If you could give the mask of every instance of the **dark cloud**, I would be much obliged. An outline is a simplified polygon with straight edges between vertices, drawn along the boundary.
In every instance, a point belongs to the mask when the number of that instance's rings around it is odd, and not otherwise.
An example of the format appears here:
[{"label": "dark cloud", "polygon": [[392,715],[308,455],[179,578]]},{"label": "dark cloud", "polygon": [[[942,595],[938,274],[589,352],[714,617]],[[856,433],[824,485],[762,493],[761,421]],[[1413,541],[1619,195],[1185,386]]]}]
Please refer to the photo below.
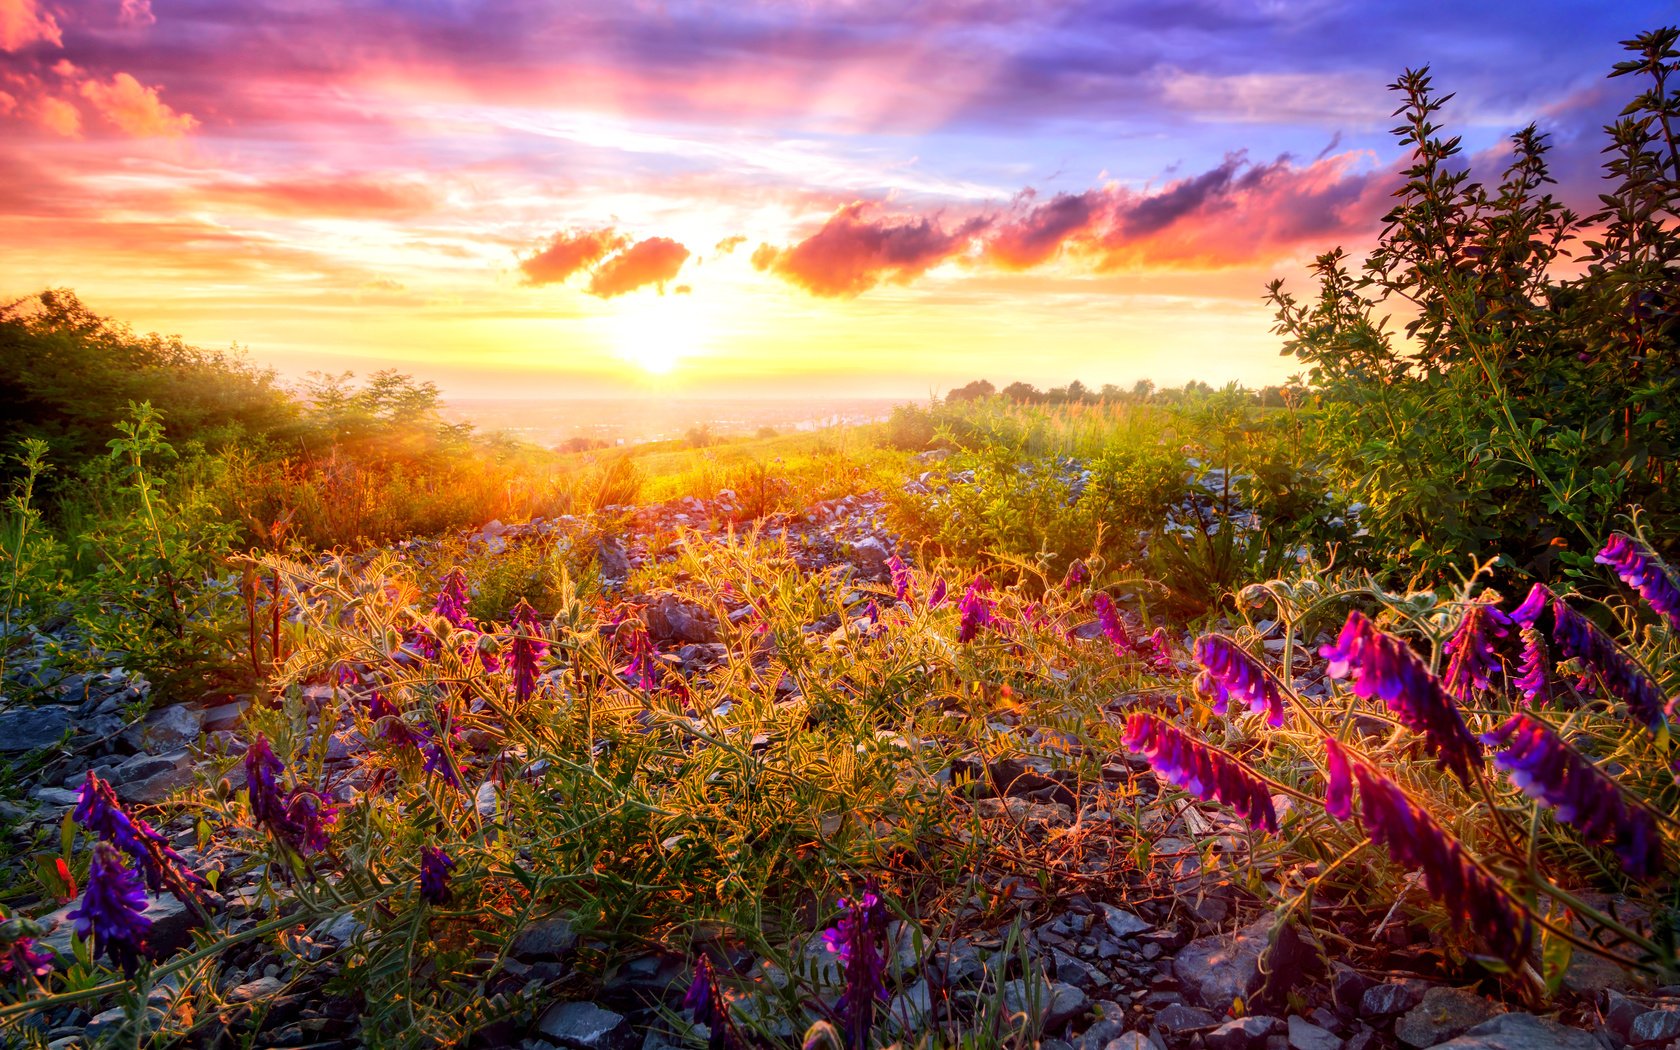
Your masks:
[{"label": "dark cloud", "polygon": [[639,241],[622,251],[606,259],[592,274],[588,289],[593,294],[605,298],[621,295],[650,284],[658,284],[663,292],[664,283],[676,277],[683,264],[691,256],[688,248],[669,238],[653,237]]},{"label": "dark cloud", "polygon": [[906,283],[961,252],[990,224],[989,218],[972,218],[948,232],[931,218],[896,221],[888,218],[871,219],[864,216],[871,205],[858,201],[840,208],[817,233],[784,250],[762,244],[752,255],[752,264],[759,270],[772,272],[820,297],[853,297],[885,281]]},{"label": "dark cloud", "polygon": [[1078,194],[1059,193],[1048,202],[1034,206],[1019,220],[999,226],[987,241],[985,258],[1003,269],[1022,270],[1041,264],[1056,254],[1070,237],[1087,230],[1108,205],[1107,195],[1096,189]]},{"label": "dark cloud", "polygon": [[564,281],[572,275],[596,263],[610,253],[624,246],[628,239],[610,227],[601,229],[565,231],[555,234],[549,246],[519,263],[527,284],[540,285]]}]

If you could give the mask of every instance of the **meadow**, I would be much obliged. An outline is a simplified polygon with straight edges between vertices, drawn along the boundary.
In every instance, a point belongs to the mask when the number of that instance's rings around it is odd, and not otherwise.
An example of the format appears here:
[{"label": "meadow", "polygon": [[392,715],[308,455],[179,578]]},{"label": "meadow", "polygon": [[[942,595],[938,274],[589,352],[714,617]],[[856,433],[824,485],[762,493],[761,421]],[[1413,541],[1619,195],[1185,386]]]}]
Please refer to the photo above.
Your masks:
[{"label": "meadow", "polygon": [[1617,75],[1640,83],[1611,140],[1603,211],[1576,217],[1547,194],[1546,144],[1531,128],[1515,136],[1502,172],[1472,173],[1436,120],[1442,98],[1420,71],[1397,81],[1401,141],[1413,157],[1372,257],[1320,256],[1314,292],[1270,288],[1281,346],[1303,373],[1277,389],[967,387],[867,426],[562,452],[477,434],[442,417],[437,389],[394,372],[288,388],[240,359],[133,332],[57,290],[0,309],[0,391],[10,403],[0,607],[5,872],[0,901],[0,1026],[15,1046],[1068,1047],[1584,1046],[1660,1046],[1679,1036],[1674,705],[1680,674],[1680,491],[1673,476],[1680,409],[1675,41],[1666,29],[1636,40]]}]

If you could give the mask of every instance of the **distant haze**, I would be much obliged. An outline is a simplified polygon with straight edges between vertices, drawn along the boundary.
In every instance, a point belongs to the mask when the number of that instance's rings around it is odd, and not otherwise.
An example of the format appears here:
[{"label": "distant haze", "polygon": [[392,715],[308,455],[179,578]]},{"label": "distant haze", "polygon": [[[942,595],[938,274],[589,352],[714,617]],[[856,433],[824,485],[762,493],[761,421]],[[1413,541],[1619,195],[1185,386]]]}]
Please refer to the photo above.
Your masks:
[{"label": "distant haze", "polygon": [[885,419],[895,405],[906,403],[909,399],[857,398],[816,399],[692,398],[646,398],[549,399],[455,398],[444,403],[444,414],[451,422],[469,422],[482,432],[502,432],[523,441],[551,447],[572,438],[589,438],[615,445],[682,437],[695,427],[706,427],[719,436],[751,435],[767,427],[783,432]]}]

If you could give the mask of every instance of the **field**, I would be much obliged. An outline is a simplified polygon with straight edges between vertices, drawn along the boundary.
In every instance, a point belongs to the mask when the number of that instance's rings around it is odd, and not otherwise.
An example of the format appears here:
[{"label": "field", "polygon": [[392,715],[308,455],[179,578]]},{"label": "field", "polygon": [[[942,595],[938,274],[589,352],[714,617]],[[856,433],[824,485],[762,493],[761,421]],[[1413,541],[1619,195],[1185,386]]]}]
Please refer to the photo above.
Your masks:
[{"label": "field", "polygon": [[[1678,97],[1658,77],[1645,122],[1579,277],[1545,278],[1558,246],[1581,225],[1544,196],[1544,152],[1520,136],[1497,192],[1445,177],[1426,82],[1408,101],[1416,164],[1362,284],[1338,252],[1321,257],[1316,299],[1273,288],[1278,335],[1305,371],[1280,388],[961,389],[867,425],[564,451],[482,436],[444,418],[437,389],[394,372],[291,390],[239,358],[136,335],[59,290],[0,311],[11,448],[0,582],[0,820],[0,1028],[8,1046],[817,1047],[1456,1047],[1663,1046],[1680,1035],[1679,778],[1671,729],[1680,674],[1680,517],[1674,207],[1680,157],[1654,137]],[[1377,322],[1390,298],[1418,315],[1406,338]],[[1666,70],[1676,33],[1640,45]],[[1667,215],[1623,222],[1658,189]]]}]

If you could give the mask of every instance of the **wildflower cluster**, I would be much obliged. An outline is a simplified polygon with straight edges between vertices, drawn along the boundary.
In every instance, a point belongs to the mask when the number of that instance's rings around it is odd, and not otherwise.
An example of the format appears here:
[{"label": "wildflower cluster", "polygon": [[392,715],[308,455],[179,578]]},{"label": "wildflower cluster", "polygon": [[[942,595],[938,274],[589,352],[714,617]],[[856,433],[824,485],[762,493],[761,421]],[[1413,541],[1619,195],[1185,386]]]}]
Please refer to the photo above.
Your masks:
[{"label": "wildflower cluster", "polygon": [[961,617],[958,640],[965,644],[974,640],[982,628],[995,625],[996,620],[994,613],[995,601],[988,597],[993,585],[982,575],[971,582],[959,604]]},{"label": "wildflower cluster", "polygon": [[1193,656],[1204,668],[1196,683],[1197,692],[1210,698],[1214,711],[1226,714],[1229,701],[1233,696],[1245,703],[1252,712],[1267,714],[1267,723],[1274,727],[1281,726],[1285,719],[1282,687],[1266,668],[1233,640],[1223,635],[1212,634],[1199,637],[1193,646]]},{"label": "wildflower cluster", "polygon": [[1640,541],[1623,533],[1612,533],[1604,548],[1595,557],[1596,562],[1611,567],[1625,583],[1636,590],[1659,616],[1663,617],[1674,630],[1680,631],[1680,587],[1666,565]]},{"label": "wildflower cluster", "polygon": [[834,926],[823,932],[823,942],[838,958],[844,971],[845,991],[836,1005],[843,1019],[844,1045],[850,1050],[866,1050],[873,1025],[876,1003],[888,999],[885,983],[886,970],[887,910],[871,882],[855,900],[843,898],[839,901],[840,915]]},{"label": "wildflower cluster", "polygon": [[337,820],[337,806],[313,789],[299,785],[286,792],[281,789],[280,780],[285,771],[284,763],[274,753],[265,735],[259,732],[248,747],[244,760],[250,808],[254,822],[265,827],[282,843],[300,856],[306,857],[325,849],[328,844],[327,829]]},{"label": "wildflower cluster", "polygon": [[1245,764],[1218,749],[1191,737],[1155,715],[1140,713],[1129,717],[1122,742],[1131,750],[1144,754],[1161,778],[1204,800],[1217,800],[1231,807],[1247,820],[1251,828],[1276,832],[1279,826],[1269,784]]},{"label": "wildflower cluster", "polygon": [[79,791],[78,803],[73,812],[73,820],[99,840],[109,843],[131,858],[142,874],[152,893],[170,892],[183,901],[191,899],[205,883],[201,877],[187,869],[179,853],[169,846],[167,840],[143,820],[126,813],[111,786],[90,769]]}]

